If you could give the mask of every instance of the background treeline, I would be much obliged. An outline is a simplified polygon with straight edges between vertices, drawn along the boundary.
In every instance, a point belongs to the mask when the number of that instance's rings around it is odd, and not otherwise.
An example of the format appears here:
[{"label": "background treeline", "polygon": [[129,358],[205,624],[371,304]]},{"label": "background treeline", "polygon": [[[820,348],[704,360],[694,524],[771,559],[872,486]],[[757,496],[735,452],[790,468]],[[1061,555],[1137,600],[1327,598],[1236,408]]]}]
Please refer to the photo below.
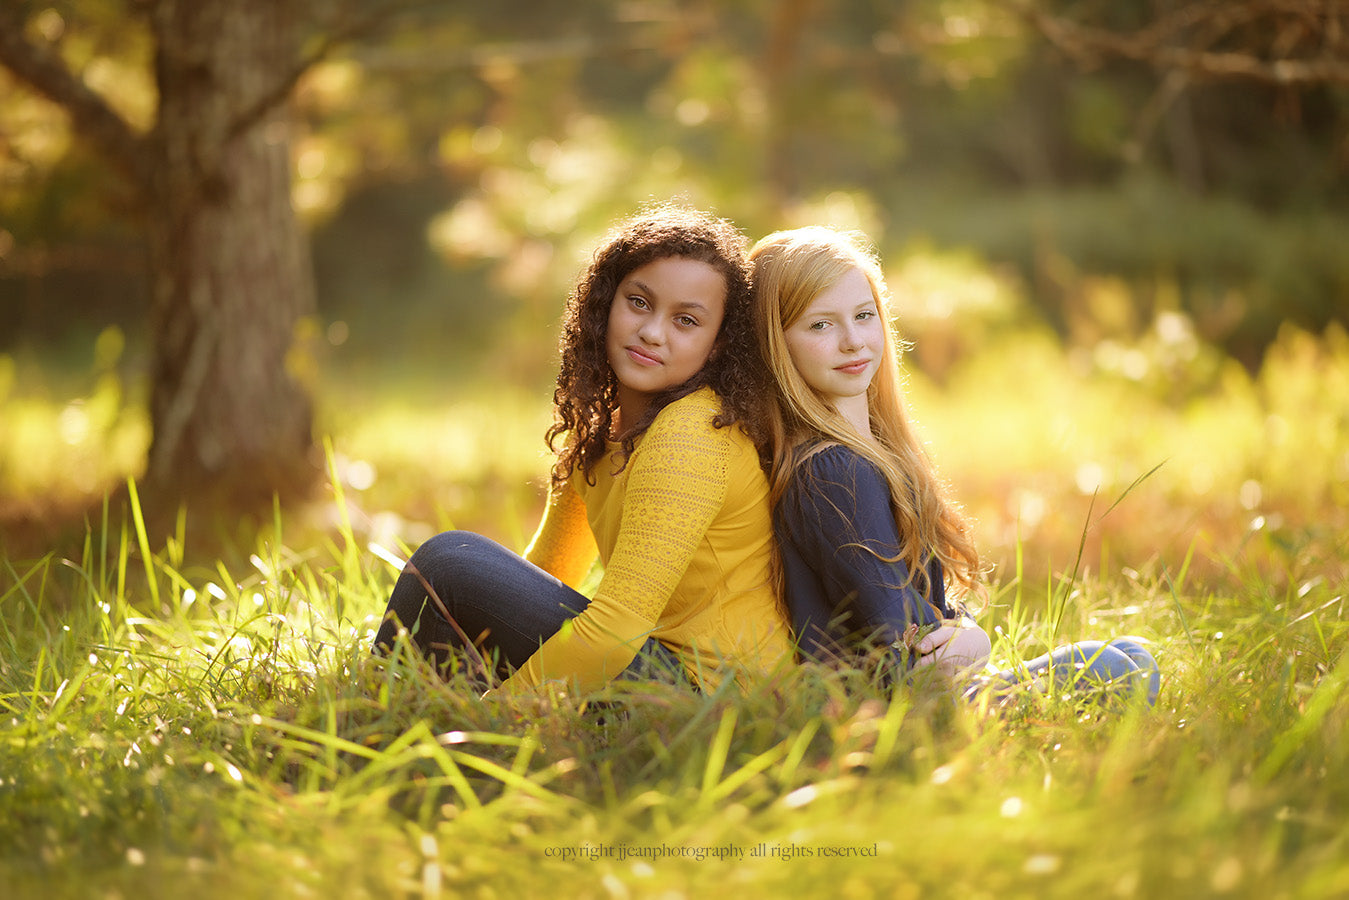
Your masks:
[{"label": "background treeline", "polygon": [[[621,3],[573,2],[414,5],[314,3],[308,44],[346,35],[300,76],[292,97],[293,198],[310,229],[322,332],[352,359],[390,355],[414,365],[491,364],[524,378],[547,377],[552,328],[568,283],[597,232],[644,200],[679,195],[731,215],[754,237],[774,227],[824,219],[870,231],[891,262],[930,252],[960,255],[950,292],[978,306],[961,284],[971,272],[1013,280],[1030,314],[1076,342],[1138,337],[1163,310],[1188,316],[1199,336],[1254,366],[1284,320],[1318,331],[1348,308],[1349,88],[1333,80],[1294,85],[1188,75],[1102,54],[1086,67],[1046,39],[1012,4],[974,0]],[[130,337],[134,367],[146,310],[147,257],[118,173],[73,140],[65,115],[0,70],[0,353],[64,352],[83,364],[93,335],[115,323]],[[71,0],[26,6],[28,27],[54,42],[83,80],[129,119],[149,125],[154,100],[148,36],[119,0]],[[1103,6],[1096,24],[1128,30],[1156,21],[1164,5],[1130,0]],[[1048,3],[1048,12],[1083,15],[1081,6]]]}]

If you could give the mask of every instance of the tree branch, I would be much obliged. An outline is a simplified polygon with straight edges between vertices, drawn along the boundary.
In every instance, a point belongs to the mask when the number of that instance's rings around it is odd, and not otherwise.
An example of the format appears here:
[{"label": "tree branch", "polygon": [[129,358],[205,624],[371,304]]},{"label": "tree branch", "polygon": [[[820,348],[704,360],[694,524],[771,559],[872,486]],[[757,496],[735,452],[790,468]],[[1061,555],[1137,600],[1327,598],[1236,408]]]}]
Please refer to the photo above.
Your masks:
[{"label": "tree branch", "polygon": [[142,186],[147,185],[145,139],[98,94],[90,89],[51,51],[33,44],[24,37],[24,18],[17,10],[0,5],[0,64],[21,82],[67,112],[74,131],[110,163]]},{"label": "tree branch", "polygon": [[1243,79],[1288,86],[1308,86],[1331,83],[1349,83],[1349,61],[1329,57],[1265,60],[1248,54],[1232,52],[1198,52],[1177,48],[1160,48],[1135,58],[1165,69],[1181,69],[1196,75],[1222,79]]},{"label": "tree branch", "polygon": [[[1080,64],[1093,64],[1103,57],[1130,59],[1167,71],[1183,71],[1195,77],[1230,80],[1245,80],[1296,87],[1349,82],[1349,60],[1340,41],[1343,23],[1338,0],[1303,3],[1252,0],[1239,4],[1192,4],[1160,18],[1135,32],[1118,32],[1081,23],[1049,13],[1030,0],[1003,0],[1003,5],[1020,16],[1056,47]],[[1266,18],[1289,24],[1294,19],[1312,35],[1318,27],[1325,38],[1318,54],[1292,57],[1276,53],[1271,59],[1248,46],[1232,50],[1209,50],[1234,34],[1239,27],[1253,27]],[[1260,27],[1267,36],[1279,34],[1275,27]]]},{"label": "tree branch", "polygon": [[287,99],[305,73],[328,57],[342,45],[373,32],[388,21],[395,14],[431,4],[431,0],[388,0],[362,16],[356,16],[342,26],[334,29],[324,36],[315,49],[301,58],[285,75],[235,118],[226,134],[226,142],[238,137],[253,127]]}]

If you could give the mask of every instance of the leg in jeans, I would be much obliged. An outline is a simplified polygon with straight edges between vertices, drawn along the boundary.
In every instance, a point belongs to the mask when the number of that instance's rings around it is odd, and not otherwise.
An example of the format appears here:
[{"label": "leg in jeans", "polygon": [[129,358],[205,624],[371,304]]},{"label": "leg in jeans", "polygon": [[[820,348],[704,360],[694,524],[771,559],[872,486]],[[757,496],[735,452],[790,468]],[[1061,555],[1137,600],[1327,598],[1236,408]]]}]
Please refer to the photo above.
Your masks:
[{"label": "leg in jeans", "polygon": [[1058,691],[1101,690],[1113,696],[1127,697],[1142,690],[1150,706],[1154,703],[1160,686],[1160,672],[1155,660],[1145,646],[1147,642],[1142,638],[1124,637],[1107,642],[1084,641],[1062,647],[1015,667],[981,678],[965,692],[967,696],[974,696],[981,688],[990,687],[1002,695],[1014,685],[1038,685],[1046,677],[1051,678]]},{"label": "leg in jeans", "polygon": [[1153,705],[1158,695],[1160,686],[1160,669],[1152,654],[1146,647],[1150,642],[1143,638],[1132,636],[1124,636],[1110,640],[1109,646],[1122,652],[1130,658],[1138,668],[1139,674],[1135,676],[1138,680],[1146,683],[1147,700],[1149,705]]},{"label": "leg in jeans", "polygon": [[495,656],[496,676],[502,678],[523,664],[547,638],[588,605],[588,598],[491,540],[471,532],[451,531],[430,538],[415,551],[396,583],[375,641],[375,652],[388,653],[401,626],[407,629],[415,642],[439,669],[446,665],[453,651],[465,648],[465,640],[484,649],[484,656]]},{"label": "leg in jeans", "polygon": [[[391,649],[400,626],[408,630],[417,646],[443,671],[454,652],[465,648],[467,642],[480,648],[497,678],[504,678],[521,665],[568,620],[586,608],[590,599],[488,538],[469,532],[451,531],[433,537],[418,548],[395,584],[383,621],[375,637],[374,651],[383,654]],[[683,668],[675,654],[651,637],[620,678],[671,677],[684,680]]]}]

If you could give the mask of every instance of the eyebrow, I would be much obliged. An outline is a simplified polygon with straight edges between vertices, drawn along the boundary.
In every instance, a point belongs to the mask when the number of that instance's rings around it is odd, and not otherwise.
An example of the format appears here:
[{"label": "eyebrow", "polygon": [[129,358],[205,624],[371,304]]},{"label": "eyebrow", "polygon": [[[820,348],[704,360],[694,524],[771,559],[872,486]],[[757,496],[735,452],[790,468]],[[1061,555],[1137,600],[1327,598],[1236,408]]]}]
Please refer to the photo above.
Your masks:
[{"label": "eyebrow", "polygon": [[[831,318],[838,314],[834,311],[817,309],[813,304],[803,312],[799,318]],[[853,314],[868,309],[873,309],[879,312],[879,304],[872,298],[855,305],[851,312],[846,314]]]},{"label": "eyebrow", "polygon": [[[695,301],[686,301],[681,301],[676,304],[677,308],[682,309],[692,309],[707,314],[708,310],[704,305]],[[658,292],[642,281],[638,279],[633,279],[632,283],[642,292],[653,297],[659,296]]]}]

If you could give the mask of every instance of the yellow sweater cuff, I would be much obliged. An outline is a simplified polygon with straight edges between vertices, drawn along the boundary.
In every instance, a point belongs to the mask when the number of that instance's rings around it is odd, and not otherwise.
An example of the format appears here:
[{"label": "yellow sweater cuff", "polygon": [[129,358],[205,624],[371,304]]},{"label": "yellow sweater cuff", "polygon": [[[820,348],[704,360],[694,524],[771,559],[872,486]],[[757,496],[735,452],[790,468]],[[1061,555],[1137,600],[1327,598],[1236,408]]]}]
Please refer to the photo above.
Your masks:
[{"label": "yellow sweater cuff", "polygon": [[551,637],[501,686],[504,693],[517,693],[534,688],[550,680],[565,680],[578,691],[586,692],[600,688],[618,675],[631,663],[651,633],[654,623],[613,603],[607,603],[598,599]]}]

